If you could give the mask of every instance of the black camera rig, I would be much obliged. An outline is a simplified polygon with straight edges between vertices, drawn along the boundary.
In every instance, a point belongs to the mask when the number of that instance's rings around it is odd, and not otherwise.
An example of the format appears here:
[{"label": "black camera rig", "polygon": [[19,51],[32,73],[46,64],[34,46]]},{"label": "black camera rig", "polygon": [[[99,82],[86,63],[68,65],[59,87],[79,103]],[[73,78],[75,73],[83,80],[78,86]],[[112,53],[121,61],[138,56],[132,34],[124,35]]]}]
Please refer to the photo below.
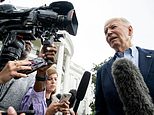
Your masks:
[{"label": "black camera rig", "polygon": [[[13,5],[7,4],[0,5],[0,40],[2,41],[2,45],[0,57],[0,68],[2,69],[8,61],[19,60],[24,49],[24,44],[25,46],[24,40],[35,40],[39,37],[44,48],[50,46],[53,42],[57,42],[61,36],[57,33],[59,29],[60,30],[64,30],[68,32],[70,34],[75,36],[77,33],[78,23],[74,7],[71,2],[65,1],[58,1],[52,3],[48,6],[43,6],[36,8],[25,9],[17,10]],[[26,74],[33,72],[38,68],[53,62],[48,62],[48,60],[44,60],[39,58],[35,58],[32,67],[32,71],[25,71]]]}]

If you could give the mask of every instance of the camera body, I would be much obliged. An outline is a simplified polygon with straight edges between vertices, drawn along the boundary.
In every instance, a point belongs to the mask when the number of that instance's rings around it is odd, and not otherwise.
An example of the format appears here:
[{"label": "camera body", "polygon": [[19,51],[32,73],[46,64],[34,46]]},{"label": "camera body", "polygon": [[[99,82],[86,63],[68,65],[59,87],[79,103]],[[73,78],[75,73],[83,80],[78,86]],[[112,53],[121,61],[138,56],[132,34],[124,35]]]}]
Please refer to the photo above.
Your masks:
[{"label": "camera body", "polygon": [[[59,38],[60,38],[58,34],[57,35],[58,30],[65,30],[70,34],[76,36],[77,32],[78,23],[75,11],[73,6],[72,3],[65,1],[57,1],[59,2],[54,2],[52,3],[48,6],[44,6],[36,8],[32,8],[28,9],[18,10],[13,6],[9,4],[6,4],[0,5],[0,39],[2,42],[2,46],[0,54],[0,69],[2,69],[8,61],[19,60],[23,51],[25,50],[24,48],[25,44],[24,40],[35,40],[40,37],[42,45],[46,48],[51,45],[54,41],[57,42]],[[36,71],[37,67],[43,67],[38,65],[38,63],[34,63],[38,66],[33,65]],[[37,59],[35,59],[35,62],[38,62]],[[45,65],[46,63],[42,60]]]}]

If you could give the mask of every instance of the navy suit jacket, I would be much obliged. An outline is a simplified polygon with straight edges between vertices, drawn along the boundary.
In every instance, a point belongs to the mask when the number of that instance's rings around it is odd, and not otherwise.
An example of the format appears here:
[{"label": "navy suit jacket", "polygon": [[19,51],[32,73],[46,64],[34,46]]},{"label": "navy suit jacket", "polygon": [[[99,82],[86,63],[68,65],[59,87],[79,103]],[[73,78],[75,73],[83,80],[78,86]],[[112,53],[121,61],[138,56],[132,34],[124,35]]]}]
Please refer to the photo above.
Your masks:
[{"label": "navy suit jacket", "polygon": [[[119,98],[111,73],[111,67],[116,58],[115,57],[115,56],[112,58],[106,63],[97,71],[96,88],[96,98],[95,102],[96,110],[96,115],[124,115],[123,107],[122,103]],[[154,50],[142,49],[138,47],[137,48],[139,52],[139,68],[141,73],[144,78],[144,80],[148,87],[150,92],[151,97],[152,97],[154,103]]]}]

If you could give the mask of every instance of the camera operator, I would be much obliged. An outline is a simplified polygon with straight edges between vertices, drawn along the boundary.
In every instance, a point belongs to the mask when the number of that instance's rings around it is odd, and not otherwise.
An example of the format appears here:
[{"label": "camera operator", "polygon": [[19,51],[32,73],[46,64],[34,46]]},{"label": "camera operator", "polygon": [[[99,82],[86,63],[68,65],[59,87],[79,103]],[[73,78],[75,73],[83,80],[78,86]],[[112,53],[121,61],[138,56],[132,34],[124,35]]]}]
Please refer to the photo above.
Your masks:
[{"label": "camera operator", "polygon": [[[2,110],[6,111],[9,106],[12,106],[16,109],[14,110],[19,110],[20,108],[21,101],[26,92],[28,91],[29,87],[33,86],[34,83],[34,91],[39,92],[44,90],[45,88],[45,81],[41,80],[44,79],[45,79],[46,69],[50,66],[48,65],[45,67],[38,69],[37,72],[36,76],[35,76],[32,74],[27,75],[23,73],[20,73],[19,70],[30,70],[31,68],[31,66],[27,66],[31,64],[31,61],[29,61],[25,59],[26,60],[22,60],[8,61],[8,62],[5,66],[0,73],[0,110]],[[45,52],[42,50],[40,57],[43,57],[45,60],[46,58],[54,62],[55,62],[55,57],[57,50],[56,46],[52,44],[51,46],[47,48],[46,52]],[[14,79],[14,77],[19,78],[21,79]]]},{"label": "camera operator", "polygon": [[25,49],[22,54],[20,59],[27,59],[25,58],[30,59],[31,59],[29,56],[29,55],[31,52],[33,48],[33,43],[29,40],[25,40]]}]

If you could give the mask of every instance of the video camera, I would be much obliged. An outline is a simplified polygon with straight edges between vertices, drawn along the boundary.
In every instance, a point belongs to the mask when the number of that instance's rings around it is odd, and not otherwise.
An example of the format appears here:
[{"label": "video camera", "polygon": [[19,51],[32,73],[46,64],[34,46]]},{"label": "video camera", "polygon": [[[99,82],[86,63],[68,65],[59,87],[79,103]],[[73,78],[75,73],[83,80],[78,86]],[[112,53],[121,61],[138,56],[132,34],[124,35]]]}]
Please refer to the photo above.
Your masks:
[{"label": "video camera", "polygon": [[[17,10],[13,5],[7,4],[0,5],[0,40],[2,41],[2,45],[0,57],[0,68],[2,69],[8,61],[19,60],[24,49],[25,42],[23,41],[28,40],[35,40],[39,37],[44,48],[45,48],[49,46],[54,42],[60,41],[59,40],[59,38],[63,36],[57,33],[59,29],[60,30],[64,30],[68,32],[70,34],[75,36],[77,33],[78,23],[75,11],[73,6],[72,3],[65,1],[58,1],[52,3],[48,6],[43,6],[36,8]],[[24,72],[27,74],[32,72],[41,67],[50,63],[50,64],[53,63],[46,60],[38,58],[37,58],[32,61],[34,61],[34,65],[32,65],[32,71]]]}]

